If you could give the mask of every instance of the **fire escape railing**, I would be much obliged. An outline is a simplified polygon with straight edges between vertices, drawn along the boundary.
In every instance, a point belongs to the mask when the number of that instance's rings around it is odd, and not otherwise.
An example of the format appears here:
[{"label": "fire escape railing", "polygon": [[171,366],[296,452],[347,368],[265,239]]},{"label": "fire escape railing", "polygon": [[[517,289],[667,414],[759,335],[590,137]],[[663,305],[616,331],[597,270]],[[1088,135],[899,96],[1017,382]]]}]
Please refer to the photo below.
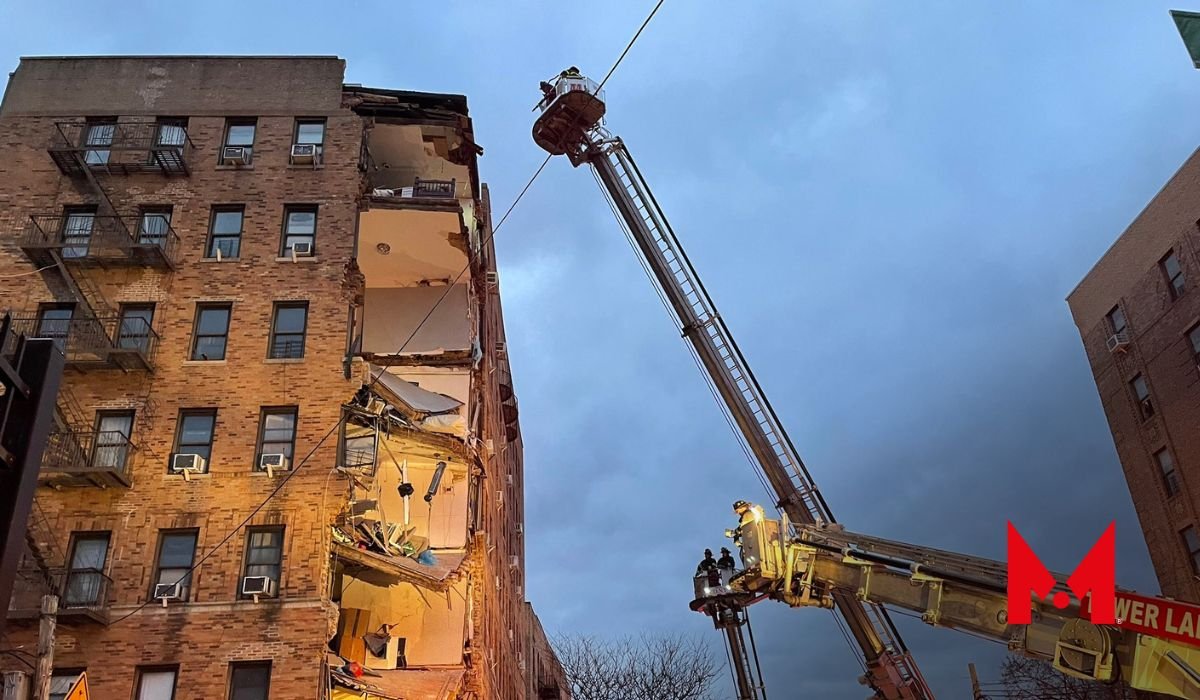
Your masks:
[{"label": "fire escape railing", "polygon": [[54,431],[50,434],[41,464],[41,470],[45,475],[44,481],[78,484],[88,483],[102,487],[130,485],[130,464],[137,447],[124,432],[114,430],[81,432],[69,428]]},{"label": "fire escape railing", "polygon": [[118,174],[154,173],[185,176],[190,175],[189,163],[194,147],[184,124],[155,120],[130,119],[108,123],[75,121],[56,122],[48,152],[63,173],[72,177],[84,177],[90,172]]},{"label": "fire escape railing", "polygon": [[20,241],[20,247],[32,261],[39,266],[53,263],[52,251],[56,251],[64,262],[120,264],[137,265],[168,269],[175,267],[180,239],[165,215],[149,214],[138,216],[89,215],[67,214],[40,214],[32,215]]},{"label": "fire escape railing", "polygon": [[60,594],[59,617],[84,617],[103,624],[108,622],[108,610],[111,600],[112,578],[99,569],[58,567],[45,570],[31,568],[17,570],[17,581],[8,608],[10,617],[36,617],[40,608],[42,595],[50,591],[52,585]]},{"label": "fire escape railing", "polygon": [[[28,312],[12,314],[12,327],[15,332],[31,337],[53,338],[65,354],[67,366],[78,369],[103,368],[130,370],[152,370],[159,337],[146,319],[138,317],[106,316],[93,317],[87,316],[67,319],[47,318],[41,314]],[[15,341],[10,341],[2,350],[7,355],[15,351]]]}]

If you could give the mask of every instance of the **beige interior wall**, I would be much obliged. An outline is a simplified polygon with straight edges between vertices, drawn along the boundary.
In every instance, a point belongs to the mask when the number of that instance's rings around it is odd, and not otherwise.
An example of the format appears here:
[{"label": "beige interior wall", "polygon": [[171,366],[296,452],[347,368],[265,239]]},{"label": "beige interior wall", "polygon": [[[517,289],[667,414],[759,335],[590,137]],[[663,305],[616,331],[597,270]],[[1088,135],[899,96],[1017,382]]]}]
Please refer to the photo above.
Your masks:
[{"label": "beige interior wall", "polygon": [[[466,464],[448,460],[438,492],[429,504],[423,500],[435,473],[437,460],[413,456],[404,449],[404,441],[382,436],[380,441],[385,443],[397,460],[407,461],[409,481],[416,491],[409,499],[410,526],[416,527],[414,535],[428,537],[430,548],[465,548],[467,539],[467,519],[469,482]],[[401,476],[400,465],[393,461],[381,444],[379,452],[379,466],[376,479],[379,485],[380,505],[387,520],[392,523],[403,523],[403,499],[398,492]]]},{"label": "beige interior wall", "polygon": [[434,143],[425,141],[425,136],[445,139],[450,148],[459,143],[460,138],[452,129],[445,127],[410,125],[376,124],[369,133],[368,140],[370,153],[377,169],[369,175],[372,187],[385,188],[400,188],[412,186],[416,178],[435,180],[456,180],[456,194],[470,194],[469,169],[464,165],[456,165],[438,154]]},{"label": "beige interior wall", "polygon": [[[422,326],[421,321],[445,291],[446,287],[366,288],[365,298],[363,342],[362,350],[369,353],[393,354],[403,345],[405,354],[433,352],[439,350],[468,350],[472,344],[473,326],[469,314],[467,284],[458,284],[454,288]],[[419,327],[416,335],[405,346],[405,340]]]},{"label": "beige interior wall", "polygon": [[467,611],[465,582],[459,582],[440,592],[422,588],[409,583],[398,583],[388,587],[376,586],[364,580],[348,576],[343,587],[341,607],[372,610],[381,624],[393,625],[391,635],[406,638],[406,656],[409,666],[448,666],[461,664],[466,628]]},{"label": "beige interior wall", "polygon": [[357,261],[368,287],[394,287],[419,286],[423,280],[437,284],[446,284],[465,270],[468,261],[466,243],[463,237],[463,221],[459,207],[433,210],[377,207],[360,213],[357,240]]}]

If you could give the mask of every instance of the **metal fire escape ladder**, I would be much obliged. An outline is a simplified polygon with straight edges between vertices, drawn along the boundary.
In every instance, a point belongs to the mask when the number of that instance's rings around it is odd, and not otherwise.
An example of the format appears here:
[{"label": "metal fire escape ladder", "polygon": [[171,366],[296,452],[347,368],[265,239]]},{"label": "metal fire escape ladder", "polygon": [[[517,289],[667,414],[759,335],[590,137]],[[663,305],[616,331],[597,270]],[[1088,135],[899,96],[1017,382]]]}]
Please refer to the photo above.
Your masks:
[{"label": "metal fire escape ladder", "polygon": [[[793,522],[804,524],[834,522],[834,518],[746,361],[622,141],[597,126],[587,132],[587,142],[582,144],[585,160],[591,164],[673,310],[683,334],[691,343],[748,447],[779,499],[778,504]],[[927,699],[933,696],[883,607],[857,601],[849,591],[834,594],[837,609],[843,615],[867,663],[869,685],[886,700]]]},{"label": "metal fire escape ladder", "polygon": [[[93,319],[112,316],[115,310],[104,296],[99,286],[83,268],[77,266],[74,273],[67,268],[59,251],[52,250],[51,255],[59,272],[70,290],[77,300],[87,316]],[[72,156],[78,160],[88,186],[97,198],[97,215],[117,217],[116,209],[108,193],[91,168],[84,160],[84,155],[76,153]]]}]

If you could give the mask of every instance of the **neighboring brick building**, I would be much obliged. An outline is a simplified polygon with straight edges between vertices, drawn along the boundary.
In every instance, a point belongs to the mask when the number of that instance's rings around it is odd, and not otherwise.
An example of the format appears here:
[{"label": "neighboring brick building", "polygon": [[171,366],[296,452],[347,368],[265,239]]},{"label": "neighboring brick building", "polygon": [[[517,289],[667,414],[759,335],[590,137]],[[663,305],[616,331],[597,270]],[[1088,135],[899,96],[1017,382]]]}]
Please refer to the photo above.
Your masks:
[{"label": "neighboring brick building", "polygon": [[525,656],[530,659],[529,686],[526,697],[541,699],[557,699],[569,697],[570,687],[565,671],[554,651],[552,645],[545,632],[531,605],[526,602],[526,607],[531,633],[528,638],[528,650]]},{"label": "neighboring brick building", "polygon": [[1165,595],[1200,603],[1200,323],[1200,151],[1194,153],[1067,298],[1090,363],[1158,579]]},{"label": "neighboring brick building", "polygon": [[[522,446],[504,339],[487,191],[479,180],[465,97],[343,85],[344,61],[333,57],[22,58],[0,105],[0,307],[12,310],[17,330],[60,339],[69,365],[30,523],[31,548],[8,610],[8,646],[36,647],[36,602],[47,589],[60,593],[56,688],[85,668],[94,698],[206,700],[271,698],[522,699],[528,697],[532,629],[524,598]],[[378,670],[358,678],[343,671],[347,658]],[[22,668],[12,656],[0,656],[0,668]]]}]

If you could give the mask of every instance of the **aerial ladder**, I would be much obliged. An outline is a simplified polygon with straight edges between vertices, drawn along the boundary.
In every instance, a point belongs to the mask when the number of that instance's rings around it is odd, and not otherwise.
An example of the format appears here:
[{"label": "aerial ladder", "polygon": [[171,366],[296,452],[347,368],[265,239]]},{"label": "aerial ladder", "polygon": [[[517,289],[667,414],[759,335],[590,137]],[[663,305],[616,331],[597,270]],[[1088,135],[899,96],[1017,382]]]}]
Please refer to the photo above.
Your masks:
[{"label": "aerial ladder", "polygon": [[[533,128],[533,141],[552,155],[566,155],[574,167],[590,164],[625,231],[635,245],[695,355],[743,443],[777,497],[776,507],[797,527],[836,524],[833,515],[683,249],[623,141],[604,128],[606,106],[599,86],[572,67],[541,87],[543,96],[535,109],[541,110]],[[852,591],[833,589],[828,594],[829,605],[839,613],[860,651],[866,673],[860,680],[881,700],[930,700],[934,697],[883,605],[857,599]],[[743,630],[747,620],[744,607],[732,599],[712,601],[714,625],[726,632],[739,700],[763,700],[766,695],[749,662],[754,644],[746,645]]]},{"label": "aerial ladder", "polygon": [[[739,547],[743,569],[715,571],[697,582],[693,609],[715,616],[765,600],[776,600],[793,607],[831,608],[837,605],[837,592],[848,592],[862,602],[907,611],[931,625],[953,629],[1005,644],[1011,652],[1049,662],[1057,671],[1073,677],[1105,683],[1121,683],[1135,688],[1193,700],[1200,697],[1200,607],[1117,589],[1114,625],[1093,624],[1089,602],[1077,601],[1061,607],[1033,597],[1031,624],[1008,624],[1007,566],[1002,562],[855,533],[831,523],[790,525],[785,519],[767,518],[762,507],[740,501],[733,506],[739,517],[738,527],[725,532]],[[1052,571],[1056,592],[1066,593],[1068,576]]]}]

